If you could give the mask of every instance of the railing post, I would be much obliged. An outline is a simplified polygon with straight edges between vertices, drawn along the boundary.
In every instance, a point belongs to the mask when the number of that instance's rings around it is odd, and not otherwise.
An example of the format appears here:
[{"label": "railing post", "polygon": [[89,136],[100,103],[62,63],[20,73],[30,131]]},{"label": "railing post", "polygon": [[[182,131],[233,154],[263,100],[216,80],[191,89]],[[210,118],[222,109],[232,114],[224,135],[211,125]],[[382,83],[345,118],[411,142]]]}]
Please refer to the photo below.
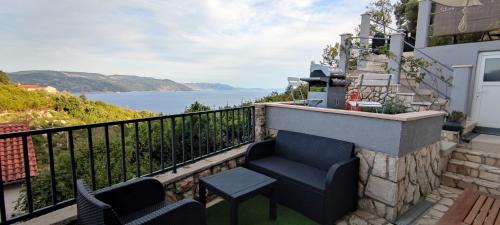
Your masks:
[{"label": "railing post", "polygon": [[360,36],[361,37],[360,44],[361,42],[361,47],[366,48],[369,46],[370,29],[370,25],[371,15],[367,13],[361,15]]},{"label": "railing post", "polygon": [[472,65],[455,65],[457,66],[452,66],[453,70],[453,79],[451,91],[450,102],[450,109],[453,111],[457,111],[469,114],[470,110],[470,103],[472,100],[470,96],[471,84],[471,79]]},{"label": "railing post", "polygon": [[[370,32],[370,25],[371,15],[367,13],[361,15],[360,34],[359,33],[360,39],[360,48],[362,48],[358,51],[365,51],[369,48],[370,42],[369,44]],[[366,59],[362,59],[357,61],[357,68],[364,69],[368,68],[367,67],[367,63]]]},{"label": "railing post", "polygon": [[392,75],[392,79],[391,83],[394,84],[399,84],[400,82],[401,66],[401,60],[404,48],[404,31],[403,33],[402,31],[397,33],[391,34],[390,39],[390,48],[389,50],[391,55],[389,58],[389,62],[388,67],[389,65],[390,72]]},{"label": "railing post", "polygon": [[418,12],[417,25],[416,38],[415,47],[419,49],[427,47],[428,37],[429,27],[431,18],[432,2],[431,0],[423,0],[419,1],[419,8]]},{"label": "railing post", "polygon": [[342,73],[346,73],[348,68],[348,63],[350,55],[351,45],[352,34],[348,33],[344,33],[346,34],[341,34],[341,39],[339,55],[339,63],[338,67],[339,69]]}]

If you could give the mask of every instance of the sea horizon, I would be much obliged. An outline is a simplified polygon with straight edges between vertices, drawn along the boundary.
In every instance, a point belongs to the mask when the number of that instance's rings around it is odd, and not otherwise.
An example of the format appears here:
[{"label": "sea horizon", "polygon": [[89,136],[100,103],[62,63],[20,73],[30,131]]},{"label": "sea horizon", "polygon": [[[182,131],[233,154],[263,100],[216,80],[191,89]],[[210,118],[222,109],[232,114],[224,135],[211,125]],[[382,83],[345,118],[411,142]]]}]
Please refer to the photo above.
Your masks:
[{"label": "sea horizon", "polygon": [[252,102],[269,94],[274,90],[271,89],[236,89],[232,90],[205,90],[183,91],[143,91],[121,92],[99,92],[71,93],[74,95],[79,95],[84,94],[88,99],[92,100],[101,101],[129,109],[143,111],[141,110],[150,111],[155,113],[172,114],[184,113],[185,109],[196,101],[213,109],[217,109],[221,107],[230,106],[236,106],[246,102]]}]

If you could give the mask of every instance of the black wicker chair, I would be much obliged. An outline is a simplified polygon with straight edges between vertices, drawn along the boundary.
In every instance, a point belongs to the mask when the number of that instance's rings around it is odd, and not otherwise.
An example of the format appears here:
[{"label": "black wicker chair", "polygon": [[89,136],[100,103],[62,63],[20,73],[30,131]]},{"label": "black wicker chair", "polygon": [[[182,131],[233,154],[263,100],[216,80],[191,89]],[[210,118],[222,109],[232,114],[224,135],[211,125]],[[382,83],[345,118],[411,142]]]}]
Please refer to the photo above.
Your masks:
[{"label": "black wicker chair", "polygon": [[93,194],[88,189],[81,179],[77,181],[77,190],[78,194],[77,199],[78,223],[83,225],[106,224],[156,224],[179,225],[206,225],[205,210],[203,206],[198,202],[186,199],[175,203],[168,203],[165,199],[165,192],[162,184],[154,178],[139,178],[134,180],[120,184],[98,191]]}]

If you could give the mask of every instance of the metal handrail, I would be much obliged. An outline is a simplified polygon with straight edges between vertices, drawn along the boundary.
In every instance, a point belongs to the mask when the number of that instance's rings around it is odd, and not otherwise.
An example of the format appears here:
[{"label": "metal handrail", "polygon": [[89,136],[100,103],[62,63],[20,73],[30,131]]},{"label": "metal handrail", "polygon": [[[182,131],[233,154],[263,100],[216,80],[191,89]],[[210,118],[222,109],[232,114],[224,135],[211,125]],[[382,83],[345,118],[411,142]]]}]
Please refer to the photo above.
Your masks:
[{"label": "metal handrail", "polygon": [[350,38],[357,39],[365,39],[380,40],[390,40],[390,38],[372,37],[374,36],[367,37],[355,36],[354,36]]},{"label": "metal handrail", "polygon": [[[448,94],[443,92],[437,88],[430,84],[429,84],[423,80],[420,82],[424,84],[427,86],[432,89],[432,90],[437,92],[437,93],[443,97],[448,100],[450,99],[450,95],[449,97]],[[400,67],[404,72],[409,73],[409,71],[402,67]]]},{"label": "metal handrail", "polygon": [[442,63],[436,59],[432,57],[427,54],[414,46],[406,41],[403,42],[408,45],[412,48],[420,53],[430,59],[435,63],[439,64],[440,65],[444,68],[451,72],[453,72],[453,69],[447,65],[446,65]]},{"label": "metal handrail", "polygon": [[[448,70],[452,72],[453,70],[452,68],[445,64],[430,56],[424,52],[419,49],[418,49],[413,45],[405,40],[404,39],[404,44],[408,45],[409,46],[423,55],[430,59],[434,62],[438,64]],[[393,31],[400,32],[400,30],[390,27],[391,26],[387,26],[385,27]],[[379,25],[383,26],[383,25],[376,21],[372,19],[369,19],[373,22]],[[413,38],[412,38],[412,39],[416,40]]]},{"label": "metal handrail", "polygon": [[[93,190],[98,189],[96,182],[96,174],[103,174],[106,178],[103,182],[105,187],[113,185],[113,175],[115,179],[119,177],[122,183],[134,177],[127,177],[127,173],[135,172],[135,177],[151,176],[170,171],[176,173],[178,167],[190,164],[200,160],[255,141],[255,106],[250,106],[153,117],[100,123],[8,133],[0,134],[0,140],[17,139],[22,140],[23,147],[26,199],[27,211],[22,215],[7,219],[3,186],[0,190],[0,225],[10,224],[36,217],[75,203],[76,195],[76,180],[84,174],[77,174],[76,168],[78,163],[75,159],[75,146],[86,146],[89,159],[89,172],[91,181],[90,185]],[[48,168],[50,176],[51,203],[35,210],[31,175],[28,155],[29,147],[28,140],[37,141],[31,137],[36,135],[41,136],[41,140],[46,141],[49,158]],[[55,166],[57,158],[53,156],[57,147],[61,151],[69,151],[71,171],[65,171],[72,175],[70,180],[63,180],[55,174]],[[59,182],[71,182],[73,186],[73,197],[68,199],[60,200],[57,196]],[[126,143],[134,143],[130,146],[134,149],[136,168],[127,168],[126,151]],[[121,171],[116,174],[112,174],[111,161],[111,150],[121,155],[121,160],[115,159],[116,163],[121,163]],[[104,149],[105,167],[101,170],[93,163],[97,157],[96,146]],[[67,142],[63,144],[53,145],[53,138],[56,134],[67,138]],[[111,149],[109,140],[114,136],[121,149]],[[104,146],[98,146],[92,141],[100,137],[104,142]],[[75,136],[75,131],[85,131],[86,135]],[[141,154],[145,154],[148,161],[142,162]],[[104,132],[93,132],[95,128],[104,129]],[[145,130],[146,134],[141,141],[141,131]],[[159,125],[159,130],[153,130],[153,124]],[[0,169],[0,185],[3,184],[2,175]],[[170,159],[169,166],[163,159]],[[161,167],[156,170],[152,165]],[[160,140],[153,144],[153,139]],[[171,143],[166,143],[169,138]]]}]

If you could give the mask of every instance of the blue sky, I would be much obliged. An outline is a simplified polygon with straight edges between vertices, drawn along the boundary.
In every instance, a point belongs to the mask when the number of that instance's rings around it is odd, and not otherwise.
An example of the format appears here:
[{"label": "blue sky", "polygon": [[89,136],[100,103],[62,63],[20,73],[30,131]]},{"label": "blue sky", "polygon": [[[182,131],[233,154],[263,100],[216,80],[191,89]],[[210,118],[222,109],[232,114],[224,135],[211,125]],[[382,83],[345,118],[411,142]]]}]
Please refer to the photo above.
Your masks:
[{"label": "blue sky", "polygon": [[94,72],[106,74],[129,74],[171,79],[181,82],[220,82],[242,87],[283,88],[286,84],[286,76],[307,76],[310,60],[320,60],[322,51],[326,44],[338,42],[340,33],[352,32],[360,21],[360,17],[369,1],[335,0],[166,0],[159,1],[119,0],[87,0],[83,1],[65,0],[0,0],[0,60],[0,69],[8,72],[37,69]]}]

